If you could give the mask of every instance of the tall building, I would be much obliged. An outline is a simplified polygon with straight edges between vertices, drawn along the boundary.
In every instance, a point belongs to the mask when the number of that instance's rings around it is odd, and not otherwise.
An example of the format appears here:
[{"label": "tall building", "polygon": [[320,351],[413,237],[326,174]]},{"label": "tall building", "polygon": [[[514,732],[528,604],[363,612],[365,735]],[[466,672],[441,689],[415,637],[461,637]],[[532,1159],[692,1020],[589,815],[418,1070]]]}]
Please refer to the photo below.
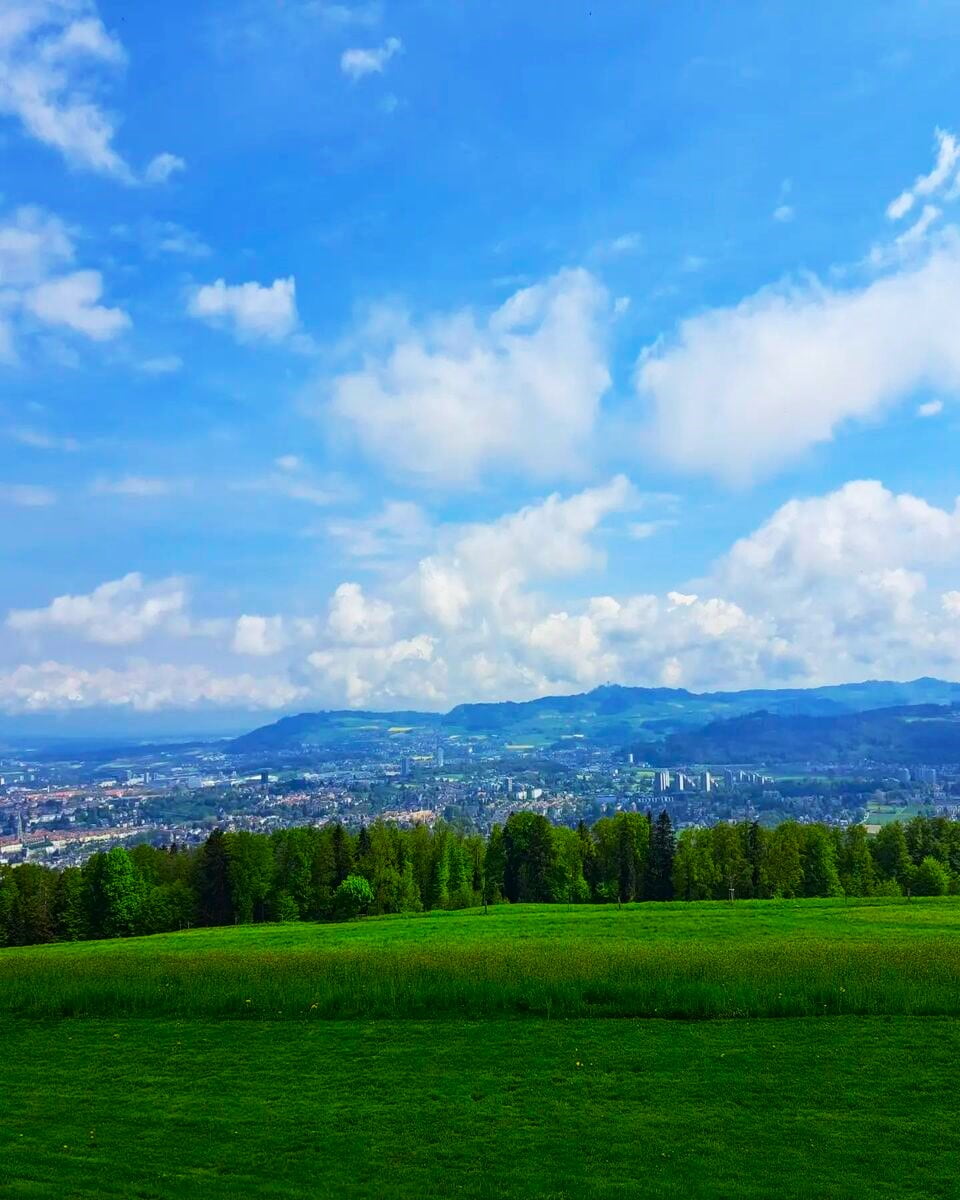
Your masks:
[{"label": "tall building", "polygon": [[445,760],[444,749],[442,746],[438,746],[436,751],[435,758],[437,769],[443,769]]},{"label": "tall building", "polygon": [[709,793],[712,792],[714,785],[713,777],[709,771],[704,771],[702,777],[702,788],[705,793]]},{"label": "tall building", "polygon": [[654,776],[654,787],[656,792],[660,793],[664,793],[670,790],[671,779],[670,772],[666,770],[658,770]]}]

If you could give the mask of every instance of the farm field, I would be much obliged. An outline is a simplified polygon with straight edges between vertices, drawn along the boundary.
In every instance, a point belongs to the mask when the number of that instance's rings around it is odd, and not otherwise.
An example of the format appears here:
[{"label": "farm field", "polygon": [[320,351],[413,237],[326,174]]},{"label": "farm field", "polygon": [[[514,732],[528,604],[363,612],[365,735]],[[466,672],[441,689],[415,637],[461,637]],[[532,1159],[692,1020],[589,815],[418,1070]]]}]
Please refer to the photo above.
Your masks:
[{"label": "farm field", "polygon": [[926,1200],[956,1196],[952,1162],[960,1161],[960,1130],[953,1115],[960,1068],[960,899],[645,904],[623,907],[520,906],[373,919],[341,925],[263,925],[0,951],[0,1098],[0,1198],[149,1200],[343,1197],[601,1200],[639,1196],[811,1200]]}]

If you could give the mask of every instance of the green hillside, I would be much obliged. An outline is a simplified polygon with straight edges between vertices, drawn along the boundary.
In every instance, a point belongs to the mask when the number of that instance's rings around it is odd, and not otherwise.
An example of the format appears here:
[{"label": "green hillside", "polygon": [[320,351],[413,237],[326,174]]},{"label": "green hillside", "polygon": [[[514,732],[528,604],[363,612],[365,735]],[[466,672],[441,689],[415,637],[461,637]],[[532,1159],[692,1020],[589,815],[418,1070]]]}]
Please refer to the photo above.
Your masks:
[{"label": "green hillside", "polygon": [[960,1134],[952,1115],[960,1052],[960,898],[706,902],[580,907],[521,905],[324,925],[250,926],[0,950],[0,1021],[6,1034],[0,1070],[6,1117],[0,1124],[0,1198],[176,1200],[465,1197],[471,1200],[624,1200],[628,1197],[861,1200],[953,1198]]},{"label": "green hillside", "polygon": [[776,764],[801,762],[834,763],[868,760],[904,763],[931,763],[960,761],[960,708],[931,705],[919,705],[817,717],[759,712],[714,722],[699,730],[670,734],[660,746],[649,749],[652,759],[663,762],[750,763]]},{"label": "green hillside", "polygon": [[756,690],[696,694],[683,689],[629,687],[606,685],[578,695],[545,697],[525,702],[474,703],[457,706],[447,713],[336,711],[297,714],[262,727],[228,743],[234,753],[252,753],[320,748],[359,751],[390,737],[413,731],[543,746],[576,735],[605,744],[621,744],[634,739],[655,740],[675,731],[701,727],[713,721],[763,710],[785,716],[830,716],[891,706],[960,703],[960,685],[933,679],[920,679],[904,683],[877,681],[809,689]]}]

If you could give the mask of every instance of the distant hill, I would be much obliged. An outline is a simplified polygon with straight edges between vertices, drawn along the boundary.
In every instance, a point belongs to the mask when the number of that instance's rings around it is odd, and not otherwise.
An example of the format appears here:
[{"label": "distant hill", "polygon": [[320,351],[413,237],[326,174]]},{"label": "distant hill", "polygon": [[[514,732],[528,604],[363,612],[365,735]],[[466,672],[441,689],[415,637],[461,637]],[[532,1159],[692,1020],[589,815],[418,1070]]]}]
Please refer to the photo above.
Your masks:
[{"label": "distant hill", "polygon": [[960,684],[928,678],[907,682],[871,681],[809,689],[779,689],[732,692],[695,693],[682,689],[629,687],[609,684],[577,695],[545,697],[525,702],[509,701],[458,705],[444,715],[409,711],[378,712],[346,710],[297,714],[257,729],[225,745],[237,753],[351,749],[355,752],[391,736],[401,737],[409,731],[436,732],[445,736],[483,737],[509,744],[543,747],[576,737],[607,745],[641,741],[659,741],[721,721],[760,711],[782,717],[831,717],[899,706],[960,704]]},{"label": "distant hill", "polygon": [[762,711],[712,722],[699,730],[673,733],[653,749],[645,748],[652,761],[665,765],[687,763],[762,763],[770,765],[811,761],[825,764],[871,760],[910,764],[948,762],[960,762],[960,708],[927,704],[886,708],[826,716],[785,715]]}]

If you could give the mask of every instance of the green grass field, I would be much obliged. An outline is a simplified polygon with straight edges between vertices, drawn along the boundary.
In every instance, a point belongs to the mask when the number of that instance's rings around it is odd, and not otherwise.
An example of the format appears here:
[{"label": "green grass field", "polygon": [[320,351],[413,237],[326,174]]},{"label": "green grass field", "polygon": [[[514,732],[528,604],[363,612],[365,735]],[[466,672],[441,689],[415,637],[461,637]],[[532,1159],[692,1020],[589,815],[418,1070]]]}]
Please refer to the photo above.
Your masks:
[{"label": "green grass field", "polygon": [[955,1198],[960,1129],[954,1118],[960,1055],[960,900],[947,900],[748,902],[568,908],[531,906],[369,920],[341,926],[297,924],[194,931],[148,938],[0,951],[0,1197],[233,1198],[382,1197],[561,1198],[654,1197]]},{"label": "green grass field", "polygon": [[0,1012],[32,1017],[99,1016],[240,1017],[290,1019],[498,1016],[516,1015],[704,1018],[839,1015],[960,1015],[960,899],[840,900],[714,902],[609,906],[521,906],[381,918],[344,925],[287,924],[199,930],[153,937],[26,948],[0,952]]}]

